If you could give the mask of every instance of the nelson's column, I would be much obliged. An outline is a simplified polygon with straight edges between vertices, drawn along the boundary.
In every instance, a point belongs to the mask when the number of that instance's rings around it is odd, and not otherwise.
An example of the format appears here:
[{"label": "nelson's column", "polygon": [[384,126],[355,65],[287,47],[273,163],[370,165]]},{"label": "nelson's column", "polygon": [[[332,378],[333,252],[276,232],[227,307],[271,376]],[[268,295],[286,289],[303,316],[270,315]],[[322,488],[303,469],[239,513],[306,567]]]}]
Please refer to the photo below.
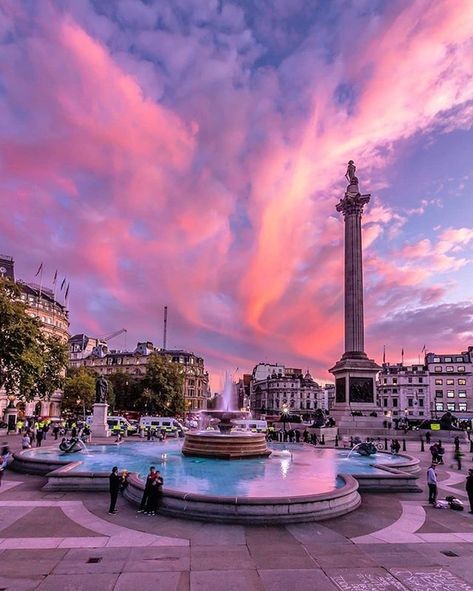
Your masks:
[{"label": "nelson's column", "polygon": [[[369,428],[377,425],[381,417],[376,420],[369,416],[372,411],[381,411],[376,402],[376,376],[380,369],[374,360],[369,359],[364,350],[363,278],[361,221],[364,205],[370,201],[370,194],[361,194],[354,161],[350,160],[346,174],[348,185],[344,196],[336,206],[337,211],[343,213],[345,225],[345,292],[344,296],[345,314],[345,351],[341,358],[329,371],[335,376],[336,394],[332,414],[336,418],[339,427],[350,427],[356,422],[357,426]],[[361,411],[364,415],[363,420],[352,416],[352,411]]]}]

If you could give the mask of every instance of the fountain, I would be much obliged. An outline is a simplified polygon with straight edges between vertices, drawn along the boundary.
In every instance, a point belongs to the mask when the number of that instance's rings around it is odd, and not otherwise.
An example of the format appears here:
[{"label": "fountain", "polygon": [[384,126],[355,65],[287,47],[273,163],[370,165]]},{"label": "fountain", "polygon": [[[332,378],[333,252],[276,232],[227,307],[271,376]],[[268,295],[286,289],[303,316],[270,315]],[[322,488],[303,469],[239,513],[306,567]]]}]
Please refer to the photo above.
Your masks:
[{"label": "fountain", "polygon": [[[231,410],[232,402],[233,386],[231,378],[226,373],[222,402],[223,409],[214,411],[210,410],[201,411],[201,417],[206,429],[202,429],[196,432],[186,432],[182,451],[183,455],[202,457],[228,459],[237,459],[269,456],[271,452],[267,447],[265,433],[239,432],[232,431],[235,426],[233,420],[249,418],[250,414],[245,411]],[[218,430],[213,429],[216,425]]]}]

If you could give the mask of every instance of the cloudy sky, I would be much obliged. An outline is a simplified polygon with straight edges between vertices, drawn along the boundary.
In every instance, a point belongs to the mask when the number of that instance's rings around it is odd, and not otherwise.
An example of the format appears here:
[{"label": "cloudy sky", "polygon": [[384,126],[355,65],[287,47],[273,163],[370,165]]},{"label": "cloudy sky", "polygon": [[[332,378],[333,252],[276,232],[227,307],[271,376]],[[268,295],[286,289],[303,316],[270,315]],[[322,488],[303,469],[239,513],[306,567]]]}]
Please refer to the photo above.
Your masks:
[{"label": "cloudy sky", "polygon": [[416,360],[424,345],[431,351],[456,352],[473,345],[473,129],[473,3],[469,0],[240,0],[1,0],[0,15],[0,251],[15,257],[18,276],[31,281],[40,262],[44,263],[44,283],[51,284],[55,269],[70,281],[70,331],[101,335],[126,326],[130,347],[139,339],[161,343],[163,305],[169,305],[169,346],[186,348],[204,356],[217,384],[224,369],[249,370],[259,361],[280,362],[309,369],[320,379],[330,378],[327,369],[343,353],[343,223],[334,207],[347,186],[343,178],[348,158],[356,161],[362,191],[373,193],[364,218],[367,353],[380,361],[385,343],[387,360],[397,362],[404,347],[406,359]]}]

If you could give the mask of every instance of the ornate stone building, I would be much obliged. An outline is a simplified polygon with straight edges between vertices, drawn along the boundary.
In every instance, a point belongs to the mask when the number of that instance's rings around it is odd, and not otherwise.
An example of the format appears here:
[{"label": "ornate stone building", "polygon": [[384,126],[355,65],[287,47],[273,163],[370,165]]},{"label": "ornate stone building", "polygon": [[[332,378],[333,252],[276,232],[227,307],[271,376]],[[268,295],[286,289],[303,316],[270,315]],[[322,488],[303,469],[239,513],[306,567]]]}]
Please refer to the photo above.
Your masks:
[{"label": "ornate stone building", "polygon": [[286,404],[289,413],[302,415],[306,419],[311,419],[318,408],[325,408],[326,395],[324,390],[313,378],[309,372],[303,373],[301,369],[295,368],[287,368],[283,365],[259,364],[253,369],[250,390],[250,409],[256,416],[279,415]]},{"label": "ornate stone building", "polygon": [[[11,256],[0,255],[0,276],[5,277],[16,283],[21,291],[21,298],[27,306],[27,312],[40,320],[42,331],[46,334],[56,337],[66,344],[69,338],[69,324],[68,311],[65,305],[60,303],[50,288],[34,283],[28,283],[22,280],[16,280],[15,275],[14,260]],[[51,395],[50,400],[28,402],[17,401],[17,408],[27,416],[40,415],[44,417],[58,417],[60,412],[60,400],[62,396],[62,391],[56,391]],[[4,390],[0,390],[0,410],[2,414],[8,403]]]},{"label": "ornate stone building", "polygon": [[179,364],[184,376],[183,394],[185,399],[186,411],[194,411],[206,408],[209,395],[209,377],[204,365],[204,359],[184,350],[165,350],[154,347],[152,342],[139,342],[133,351],[119,351],[109,350],[107,344],[103,341],[91,338],[81,334],[73,336],[70,340],[70,357],[69,366],[78,368],[84,365],[100,375],[108,376],[118,372],[123,372],[136,379],[140,379],[144,377],[150,353],[156,353],[169,356],[173,362]]}]

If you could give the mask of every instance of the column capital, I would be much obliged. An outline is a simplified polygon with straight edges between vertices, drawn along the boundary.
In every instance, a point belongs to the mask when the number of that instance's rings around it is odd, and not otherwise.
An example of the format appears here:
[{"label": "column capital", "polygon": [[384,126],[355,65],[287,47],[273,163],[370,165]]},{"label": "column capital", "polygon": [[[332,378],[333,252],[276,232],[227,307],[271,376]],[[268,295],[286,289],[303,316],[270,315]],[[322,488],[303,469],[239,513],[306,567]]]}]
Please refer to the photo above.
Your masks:
[{"label": "column capital", "polygon": [[363,208],[370,200],[371,194],[365,194],[355,193],[347,190],[344,196],[336,206],[336,210],[344,215],[344,216],[357,214],[360,215],[363,213]]}]

